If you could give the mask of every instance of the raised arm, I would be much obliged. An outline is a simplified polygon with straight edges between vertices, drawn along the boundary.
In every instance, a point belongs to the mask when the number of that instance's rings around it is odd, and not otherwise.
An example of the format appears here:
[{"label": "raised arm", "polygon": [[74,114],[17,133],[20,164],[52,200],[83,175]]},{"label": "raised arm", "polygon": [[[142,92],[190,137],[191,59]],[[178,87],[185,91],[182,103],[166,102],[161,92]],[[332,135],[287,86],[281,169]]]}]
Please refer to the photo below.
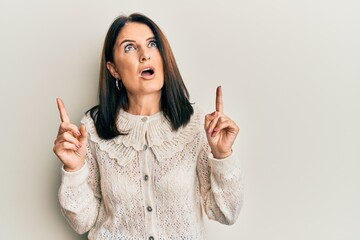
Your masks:
[{"label": "raised arm", "polygon": [[95,156],[95,145],[88,139],[88,135],[84,124],[79,128],[71,122],[63,102],[61,99],[57,99],[57,103],[60,115],[61,122],[53,150],[58,157],[64,164],[62,171],[62,180],[58,195],[62,212],[75,231],[81,234],[90,230],[94,225],[98,216],[100,209],[101,193],[100,189],[98,165]]},{"label": "raised arm", "polygon": [[243,175],[236,155],[232,153],[232,147],[239,131],[239,128],[234,121],[224,115],[223,110],[222,92],[219,86],[216,92],[216,107],[215,112],[205,115],[205,124],[206,138],[204,135],[202,141],[201,150],[198,159],[197,171],[199,179],[202,202],[205,212],[209,218],[225,224],[233,224],[237,219],[243,203]]}]

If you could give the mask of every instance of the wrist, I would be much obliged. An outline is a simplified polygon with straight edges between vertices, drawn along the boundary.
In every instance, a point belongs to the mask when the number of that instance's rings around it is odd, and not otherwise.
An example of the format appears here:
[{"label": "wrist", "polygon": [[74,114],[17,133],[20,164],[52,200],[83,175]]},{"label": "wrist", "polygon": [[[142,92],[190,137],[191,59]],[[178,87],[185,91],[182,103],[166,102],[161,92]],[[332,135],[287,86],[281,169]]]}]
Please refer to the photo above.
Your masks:
[{"label": "wrist", "polygon": [[232,150],[231,150],[227,152],[220,152],[222,153],[216,152],[212,152],[214,158],[219,159],[224,159],[228,157],[232,154]]},{"label": "wrist", "polygon": [[76,167],[73,168],[69,167],[68,167],[64,165],[64,170],[67,172],[74,172],[78,171],[82,168],[84,164],[83,165]]}]

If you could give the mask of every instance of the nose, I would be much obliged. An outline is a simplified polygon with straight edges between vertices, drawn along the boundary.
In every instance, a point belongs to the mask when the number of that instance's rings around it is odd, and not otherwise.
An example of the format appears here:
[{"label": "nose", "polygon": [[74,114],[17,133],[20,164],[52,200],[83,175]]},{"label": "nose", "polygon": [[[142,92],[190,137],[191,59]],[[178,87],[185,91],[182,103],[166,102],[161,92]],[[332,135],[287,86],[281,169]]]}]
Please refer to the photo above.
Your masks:
[{"label": "nose", "polygon": [[140,62],[144,62],[150,60],[151,56],[150,58],[150,54],[149,51],[144,49],[144,50],[141,51],[140,60]]}]

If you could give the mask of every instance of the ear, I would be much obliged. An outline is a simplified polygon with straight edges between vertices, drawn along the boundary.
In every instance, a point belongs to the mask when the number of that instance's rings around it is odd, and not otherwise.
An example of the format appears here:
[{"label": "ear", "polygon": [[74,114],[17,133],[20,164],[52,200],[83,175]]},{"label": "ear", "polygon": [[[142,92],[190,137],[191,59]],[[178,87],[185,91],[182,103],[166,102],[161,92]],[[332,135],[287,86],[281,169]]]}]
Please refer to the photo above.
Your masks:
[{"label": "ear", "polygon": [[107,68],[113,77],[117,79],[120,79],[120,76],[115,67],[114,63],[113,63],[109,61],[106,64]]}]

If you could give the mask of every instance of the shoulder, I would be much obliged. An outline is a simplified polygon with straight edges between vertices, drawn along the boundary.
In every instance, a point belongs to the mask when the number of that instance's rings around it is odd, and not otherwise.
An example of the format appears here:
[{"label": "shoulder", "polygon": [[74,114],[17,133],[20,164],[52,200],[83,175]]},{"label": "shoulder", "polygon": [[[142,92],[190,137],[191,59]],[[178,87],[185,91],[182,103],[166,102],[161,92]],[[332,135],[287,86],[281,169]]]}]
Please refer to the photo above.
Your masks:
[{"label": "shoulder", "polygon": [[101,139],[97,133],[95,123],[93,118],[92,117],[90,112],[86,112],[84,116],[82,118],[80,122],[81,122],[81,124],[85,126],[89,136],[89,141],[92,142],[99,142]]},{"label": "shoulder", "polygon": [[82,118],[80,122],[81,122],[81,124],[85,125],[86,129],[87,128],[94,126],[95,126],[95,124],[93,118],[91,116],[90,112],[86,112],[84,116]]},{"label": "shoulder", "polygon": [[194,111],[189,121],[185,126],[181,127],[176,131],[175,135],[177,135],[181,133],[183,135],[192,137],[200,132],[204,129],[204,117],[205,119],[204,111],[197,105],[193,104],[192,106]]},{"label": "shoulder", "polygon": [[205,116],[204,110],[201,108],[202,107],[196,104],[193,104],[194,114],[194,115],[198,115]]},{"label": "shoulder", "polygon": [[192,105],[194,111],[193,115],[192,115],[188,124],[189,125],[202,125],[204,124],[204,120],[205,116],[203,109],[199,106],[195,104]]}]

